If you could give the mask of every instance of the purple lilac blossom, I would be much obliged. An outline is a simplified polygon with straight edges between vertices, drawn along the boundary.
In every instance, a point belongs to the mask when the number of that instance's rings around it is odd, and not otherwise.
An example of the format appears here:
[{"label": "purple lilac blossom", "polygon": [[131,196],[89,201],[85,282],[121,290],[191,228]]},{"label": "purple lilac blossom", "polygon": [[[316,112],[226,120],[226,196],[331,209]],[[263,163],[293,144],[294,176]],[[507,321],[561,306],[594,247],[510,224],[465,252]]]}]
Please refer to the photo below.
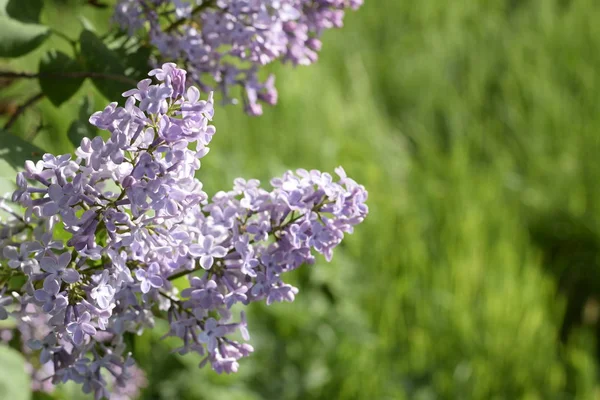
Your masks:
[{"label": "purple lilac blossom", "polygon": [[[5,259],[0,262],[0,277],[21,275],[26,282],[22,287],[8,289],[6,280],[0,290],[0,317],[15,316],[28,354],[39,358],[31,363],[31,373],[39,390],[51,390],[54,385],[71,380],[82,385],[82,390],[101,398],[134,391],[129,381],[130,371],[139,375],[126,345],[124,333],[136,334],[154,325],[155,318],[165,318],[171,326],[167,335],[181,339],[179,353],[196,352],[218,373],[237,372],[240,359],[253,352],[252,345],[229,338],[238,331],[246,342],[249,338],[245,313],[236,321],[231,308],[257,301],[274,302],[293,301],[299,290],[283,281],[284,273],[315,261],[315,252],[330,260],[334,249],[368,214],[366,189],[348,177],[341,167],[336,169],[337,178],[321,171],[300,169],[271,180],[271,189],[263,188],[258,180],[235,179],[232,190],[216,192],[210,199],[195,176],[216,129],[209,123],[214,113],[212,95],[201,101],[198,89],[186,86],[186,72],[169,63],[149,73],[156,81],[145,80],[126,94],[127,99],[124,108],[112,104],[91,116],[90,123],[109,132],[108,140],[84,138],[73,156],[45,154],[38,163],[28,162],[17,178],[18,189],[12,197],[25,209],[22,216],[0,201],[8,217],[0,223],[0,248]],[[178,278],[190,286],[180,292],[171,283]]]},{"label": "purple lilac blossom", "polygon": [[[322,46],[320,38],[325,30],[342,26],[346,9],[358,9],[364,0],[156,0],[149,2],[134,0],[118,0],[113,20],[130,34],[149,35],[150,41],[159,53],[158,59],[177,60],[187,67],[190,79],[204,90],[219,90],[225,102],[238,102],[231,94],[231,88],[237,86],[241,89],[244,106],[247,113],[254,115],[262,114],[262,103],[273,105],[278,101],[274,75],[269,75],[265,80],[259,77],[262,68],[277,60],[295,65],[310,65],[316,61]],[[151,90],[144,90],[145,96],[141,101],[140,109],[155,112],[167,94],[163,87],[155,87]],[[172,86],[176,96],[183,94],[182,78],[171,74],[173,81]]]}]

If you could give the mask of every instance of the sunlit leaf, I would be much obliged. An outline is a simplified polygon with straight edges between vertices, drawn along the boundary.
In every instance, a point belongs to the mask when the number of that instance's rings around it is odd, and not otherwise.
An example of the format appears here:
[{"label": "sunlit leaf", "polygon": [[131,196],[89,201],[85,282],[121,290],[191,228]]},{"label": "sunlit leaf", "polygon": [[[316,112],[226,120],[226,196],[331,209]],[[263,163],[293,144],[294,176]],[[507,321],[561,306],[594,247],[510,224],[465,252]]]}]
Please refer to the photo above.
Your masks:
[{"label": "sunlit leaf", "polygon": [[2,372],[0,375],[0,398],[14,400],[27,400],[31,399],[30,383],[30,379],[25,369],[25,361],[21,354],[14,350],[6,346],[2,345],[0,348],[0,364],[2,367]]},{"label": "sunlit leaf", "polygon": [[5,15],[0,15],[0,57],[18,57],[28,53],[38,47],[49,35],[49,29],[45,26],[37,24],[26,24],[11,18]]}]

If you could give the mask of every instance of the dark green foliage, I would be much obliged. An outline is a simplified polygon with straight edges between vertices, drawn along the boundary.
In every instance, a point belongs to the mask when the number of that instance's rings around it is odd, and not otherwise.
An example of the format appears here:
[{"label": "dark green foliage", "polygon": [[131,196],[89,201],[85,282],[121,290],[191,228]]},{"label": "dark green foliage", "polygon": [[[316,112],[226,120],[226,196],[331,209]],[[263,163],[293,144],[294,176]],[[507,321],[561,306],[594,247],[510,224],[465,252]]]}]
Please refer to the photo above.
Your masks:
[{"label": "dark green foliage", "polygon": [[134,86],[135,80],[127,81],[127,79],[115,80],[110,77],[118,77],[125,78],[126,66],[123,59],[120,58],[117,53],[111,50],[91,31],[85,30],[81,33],[79,40],[81,48],[81,53],[88,71],[99,74],[91,79],[94,85],[105,97],[111,101],[117,101],[122,103],[122,93]]},{"label": "dark green foliage", "polygon": [[9,0],[0,0],[0,57],[18,57],[28,53],[39,46],[49,35],[49,31],[48,27],[38,24],[39,20],[39,16],[43,5],[41,0],[25,0],[21,1]]},{"label": "dark green foliage", "polygon": [[6,11],[7,15],[16,20],[26,23],[40,23],[40,16],[43,6],[43,0],[9,0],[6,4]]},{"label": "dark green foliage", "polygon": [[70,141],[74,147],[78,147],[84,137],[92,138],[97,136],[97,128],[89,123],[89,118],[94,111],[93,102],[89,97],[85,97],[81,100],[81,104],[79,109],[78,118],[72,122],[68,130],[67,134]]},{"label": "dark green foliage", "polygon": [[[55,106],[59,106],[73,96],[82,85],[85,78],[79,74],[85,71],[82,65],[62,52],[58,51],[49,51],[42,59],[39,66],[40,75],[39,80],[40,86],[43,92]],[[69,73],[75,76],[68,77]]]},{"label": "dark green foliage", "polygon": [[[576,329],[586,325],[592,326],[595,330],[596,340],[600,339],[600,325],[598,316],[600,295],[600,241],[597,234],[585,220],[574,218],[559,211],[550,213],[534,222],[531,227],[531,234],[535,244],[543,251],[544,265],[555,277],[561,291],[568,298],[560,334],[561,340],[566,343],[571,333]],[[596,353],[596,358],[600,363],[600,353]]]}]

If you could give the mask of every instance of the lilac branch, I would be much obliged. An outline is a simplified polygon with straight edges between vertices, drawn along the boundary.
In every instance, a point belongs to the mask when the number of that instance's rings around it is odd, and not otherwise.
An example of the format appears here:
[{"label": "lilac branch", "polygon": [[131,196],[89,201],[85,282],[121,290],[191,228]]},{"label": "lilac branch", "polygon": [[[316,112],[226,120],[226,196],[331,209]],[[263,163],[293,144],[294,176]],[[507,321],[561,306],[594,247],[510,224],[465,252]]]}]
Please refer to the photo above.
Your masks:
[{"label": "lilac branch", "polygon": [[14,124],[22,113],[26,112],[26,109],[32,106],[40,100],[44,98],[45,94],[40,92],[30,98],[24,103],[20,106],[17,109],[4,126],[4,130],[9,130]]},{"label": "lilac branch", "polygon": [[9,71],[0,71],[0,77],[19,79],[17,78],[30,79],[46,78],[61,79],[75,79],[82,78],[103,79],[116,81],[132,85],[136,85],[138,82],[131,78],[122,75],[105,73],[85,71],[78,72],[44,73],[17,72]]},{"label": "lilac branch", "polygon": [[[213,0],[208,0],[197,6],[191,11],[190,18],[199,13],[203,10],[212,6],[216,2]],[[187,22],[189,22],[189,18],[182,18],[180,19],[175,21],[171,24],[165,29],[165,32],[171,32],[180,26],[186,23]]]}]

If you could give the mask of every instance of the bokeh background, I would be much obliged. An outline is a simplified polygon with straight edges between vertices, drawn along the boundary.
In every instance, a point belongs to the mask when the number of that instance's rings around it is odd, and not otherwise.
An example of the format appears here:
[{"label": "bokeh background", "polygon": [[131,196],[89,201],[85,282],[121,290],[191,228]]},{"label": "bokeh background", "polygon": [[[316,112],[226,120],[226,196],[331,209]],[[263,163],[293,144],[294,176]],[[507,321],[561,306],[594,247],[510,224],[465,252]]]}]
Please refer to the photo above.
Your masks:
[{"label": "bokeh background", "polygon": [[[344,29],[326,33],[319,63],[307,68],[275,67],[281,101],[259,118],[246,117],[241,107],[218,107],[215,118],[217,133],[199,175],[210,194],[229,185],[236,176],[266,180],[290,168],[315,168],[331,171],[339,165],[369,190],[370,216],[343,244],[330,265],[320,258],[316,265],[297,270],[290,279],[301,289],[294,304],[252,305],[249,326],[256,352],[243,362],[237,376],[220,376],[207,369],[197,370],[198,359],[169,354],[172,342],[160,340],[164,325],[136,340],[135,354],[148,378],[142,399],[566,399],[600,399],[598,372],[600,323],[600,3],[593,0],[418,0],[366,0],[363,9],[347,15]],[[18,121],[12,131],[49,152],[69,152],[73,148],[65,133],[80,109],[81,95],[56,109],[45,99]],[[82,28],[75,15],[83,14],[102,31],[110,15],[71,2],[48,1],[42,19],[58,24],[74,38]],[[36,82],[2,82],[0,123],[35,91]],[[42,49],[9,63],[13,69],[33,70],[46,48],[67,46],[54,36]],[[87,82],[81,89],[94,101],[93,111],[108,103]],[[59,390],[53,398],[80,398],[77,388]]]}]

